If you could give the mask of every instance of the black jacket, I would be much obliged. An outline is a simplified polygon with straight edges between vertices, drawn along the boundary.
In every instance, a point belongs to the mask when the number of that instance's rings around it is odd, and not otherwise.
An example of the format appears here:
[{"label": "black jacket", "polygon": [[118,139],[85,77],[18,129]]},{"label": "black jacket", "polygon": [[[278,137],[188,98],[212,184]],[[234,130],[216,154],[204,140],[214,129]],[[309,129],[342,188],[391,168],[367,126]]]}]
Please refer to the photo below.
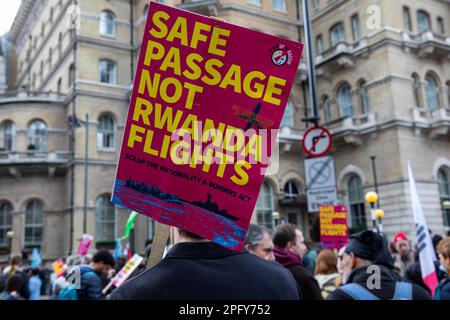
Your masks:
[{"label": "black jacket", "polygon": [[83,264],[80,268],[80,288],[77,292],[79,300],[102,300],[106,298],[102,293],[103,286],[101,276],[91,267]]},{"label": "black jacket", "polygon": [[110,295],[110,299],[117,300],[141,299],[156,300],[162,299],[177,300],[212,300],[245,299],[249,300],[270,299],[299,300],[299,295],[295,281],[290,272],[277,263],[263,260],[246,252],[233,252],[212,242],[177,243],[159,264],[154,267],[127,281]]},{"label": "black jacket", "polygon": [[[397,281],[405,281],[396,273],[383,266],[379,265],[380,269],[380,273],[381,277],[380,282],[380,289],[369,289],[367,286],[367,281],[369,277],[373,277],[374,273],[366,271],[368,267],[362,267],[354,269],[351,273],[347,282],[345,283],[356,283],[362,286],[380,299],[383,300],[388,300],[392,299],[394,295],[395,285]],[[431,298],[427,291],[415,284],[413,284],[413,300],[431,300]],[[353,298],[339,288],[329,295],[327,300],[353,300]],[[370,279],[368,283],[373,283]]]},{"label": "black jacket", "polygon": [[306,301],[317,300],[321,300],[323,299],[319,285],[317,281],[311,273],[304,267],[300,265],[295,265],[287,267],[287,268],[293,275],[299,287],[304,300]]}]

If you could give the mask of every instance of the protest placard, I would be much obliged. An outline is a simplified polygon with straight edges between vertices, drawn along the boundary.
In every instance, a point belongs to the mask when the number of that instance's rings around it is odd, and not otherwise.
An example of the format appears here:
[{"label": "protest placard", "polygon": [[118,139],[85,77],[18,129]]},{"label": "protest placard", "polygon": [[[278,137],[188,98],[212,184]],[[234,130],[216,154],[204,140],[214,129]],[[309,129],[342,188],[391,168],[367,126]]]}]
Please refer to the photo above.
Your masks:
[{"label": "protest placard", "polygon": [[54,271],[56,276],[58,277],[64,274],[66,270],[66,268],[63,260],[61,259],[56,259],[52,264],[53,271]]},{"label": "protest placard", "polygon": [[91,244],[93,240],[93,236],[87,234],[83,234],[77,251],[77,255],[84,257],[88,252]]},{"label": "protest placard", "polygon": [[151,2],[147,20],[119,158],[112,198],[114,203],[150,217],[162,223],[185,229],[234,250],[240,250],[254,209],[278,130],[298,67],[303,45],[298,43],[178,9]]},{"label": "protest placard", "polygon": [[347,211],[345,206],[337,205],[339,206],[320,206],[319,211],[320,239],[320,241],[323,247],[329,249],[339,249],[345,245],[348,241],[348,232],[347,215]]},{"label": "protest placard", "polygon": [[123,284],[128,277],[132,274],[143,260],[143,259],[144,258],[137,254],[134,254],[133,256],[117,274],[113,277],[108,285],[102,290],[104,294],[108,291],[113,284],[116,288]]}]

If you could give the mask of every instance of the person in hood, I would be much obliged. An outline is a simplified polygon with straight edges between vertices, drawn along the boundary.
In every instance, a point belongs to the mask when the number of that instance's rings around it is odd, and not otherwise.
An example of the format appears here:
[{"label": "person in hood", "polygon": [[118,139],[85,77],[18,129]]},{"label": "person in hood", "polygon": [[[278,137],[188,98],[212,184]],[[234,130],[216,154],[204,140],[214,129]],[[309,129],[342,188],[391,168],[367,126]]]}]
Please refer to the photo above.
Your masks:
[{"label": "person in hood", "polygon": [[345,285],[337,289],[328,296],[328,300],[431,300],[430,296],[424,289],[417,285],[405,281],[394,271],[391,257],[387,247],[387,241],[379,234],[372,231],[364,231],[350,236],[350,242],[346,245],[341,264]]},{"label": "person in hood", "polygon": [[273,239],[275,260],[289,270],[295,278],[304,300],[322,300],[321,291],[317,281],[311,273],[303,266],[302,257],[306,251],[306,247],[304,243],[304,238],[302,233],[294,224],[284,224],[276,226]]},{"label": "person in hood", "polygon": [[316,264],[315,275],[316,280],[317,280],[322,293],[323,298],[326,299],[328,295],[336,290],[340,275],[337,269],[337,258],[334,252],[325,248],[324,250],[321,250],[317,258]]},{"label": "person in hood", "polygon": [[107,277],[110,269],[114,268],[115,264],[115,261],[111,253],[107,250],[100,250],[92,257],[92,262],[88,265],[82,265],[79,267],[80,271],[80,288],[77,292],[79,300],[103,300],[107,297],[102,293],[103,286],[102,281],[102,277]]},{"label": "person in hood", "polygon": [[406,270],[412,265],[413,265],[415,261],[414,259],[414,255],[410,248],[409,240],[404,233],[400,232],[395,235],[393,242],[397,253],[394,254],[394,266],[396,270],[400,275],[401,277],[405,278],[406,274]]}]

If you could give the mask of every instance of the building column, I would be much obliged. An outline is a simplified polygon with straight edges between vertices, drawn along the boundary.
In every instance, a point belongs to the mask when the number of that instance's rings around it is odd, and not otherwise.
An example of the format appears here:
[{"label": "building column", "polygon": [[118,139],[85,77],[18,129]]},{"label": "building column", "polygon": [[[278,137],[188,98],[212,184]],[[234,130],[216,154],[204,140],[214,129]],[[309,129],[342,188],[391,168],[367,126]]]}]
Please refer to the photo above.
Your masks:
[{"label": "building column", "polygon": [[23,242],[22,240],[24,236],[23,234],[24,226],[24,212],[13,212],[12,215],[12,229],[14,233],[14,237],[13,235],[11,246],[12,244],[11,252],[13,255],[16,254],[21,254],[21,252],[23,248]]}]

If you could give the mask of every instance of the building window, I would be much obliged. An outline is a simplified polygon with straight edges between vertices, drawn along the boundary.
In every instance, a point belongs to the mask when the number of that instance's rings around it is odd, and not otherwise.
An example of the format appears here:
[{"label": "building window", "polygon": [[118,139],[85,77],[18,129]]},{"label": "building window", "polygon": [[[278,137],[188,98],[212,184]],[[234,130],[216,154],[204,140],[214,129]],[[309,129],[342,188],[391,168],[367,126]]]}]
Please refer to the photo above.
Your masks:
[{"label": "building window", "polygon": [[68,86],[69,88],[74,84],[75,80],[75,68],[74,64],[71,64],[69,68],[68,79]]},{"label": "building window", "polygon": [[113,13],[105,10],[101,12],[100,19],[100,34],[102,35],[111,36],[115,37],[115,17]]},{"label": "building window", "polygon": [[280,127],[288,126],[289,127],[294,127],[294,106],[291,100],[288,100],[283,117],[281,122],[281,126]]},{"label": "building window", "polygon": [[105,83],[111,84],[115,84],[116,82],[116,66],[114,62],[107,60],[100,60],[99,65],[99,70],[100,82]]},{"label": "building window", "polygon": [[0,203],[0,246],[9,247],[9,239],[7,236],[7,232],[12,230],[12,208],[11,204],[5,201],[1,202]]},{"label": "building window", "polygon": [[44,212],[42,201],[34,200],[29,203],[26,208],[25,213],[25,246],[41,246],[43,239]]},{"label": "building window", "polygon": [[331,42],[331,46],[333,47],[340,43],[345,42],[345,38],[344,27],[343,23],[339,23],[335,25],[330,29]]},{"label": "building window", "polygon": [[351,90],[350,86],[347,84],[343,84],[338,91],[338,96],[340,115],[341,118],[348,117],[353,117],[354,114],[352,97]]},{"label": "building window", "polygon": [[437,32],[440,34],[445,34],[445,30],[444,25],[443,18],[439,17],[437,19]]},{"label": "building window", "polygon": [[15,133],[16,135],[15,124],[11,121],[4,121],[0,128],[1,140],[0,151],[12,151],[15,149]]},{"label": "building window", "polygon": [[353,38],[354,42],[358,42],[360,40],[361,36],[360,22],[358,14],[351,17],[352,28]]},{"label": "building window", "polygon": [[52,22],[53,22],[54,10],[54,9],[52,6],[50,10],[50,14],[49,21]]},{"label": "building window", "polygon": [[447,97],[447,108],[450,108],[450,81],[447,81],[446,85]]},{"label": "building window", "polygon": [[421,10],[417,12],[418,25],[419,33],[425,32],[426,31],[431,30],[430,18],[428,13],[424,11]]},{"label": "building window", "polygon": [[29,142],[28,149],[43,152],[46,150],[46,125],[43,121],[39,120],[35,120],[29,125],[28,134],[28,138]]},{"label": "building window", "polygon": [[61,32],[60,31],[58,38],[58,56],[61,56],[62,52],[62,37],[63,37]]},{"label": "building window", "polygon": [[299,196],[299,191],[297,186],[296,183],[292,181],[288,181],[284,187],[285,196],[289,198],[295,198]]},{"label": "building window", "polygon": [[62,86],[62,80],[63,79],[59,78],[57,84],[57,93],[60,94],[61,94]]},{"label": "building window", "polygon": [[51,71],[52,64],[52,60],[53,50],[51,46],[49,49],[49,55],[48,59],[49,63],[49,68]]},{"label": "building window", "polygon": [[314,0],[313,3],[313,8],[317,10],[320,6],[320,0]]},{"label": "building window", "polygon": [[261,0],[247,0],[248,3],[256,5],[261,6]]},{"label": "building window", "polygon": [[331,103],[328,97],[325,97],[323,100],[323,106],[324,118],[324,122],[327,123],[331,122]]},{"label": "building window", "polygon": [[350,209],[349,226],[353,232],[357,232],[366,229],[366,219],[364,203],[364,197],[361,179],[357,176],[353,176],[349,179],[348,186],[348,193],[349,205]]},{"label": "building window", "polygon": [[444,202],[449,201],[450,201],[450,181],[449,177],[444,169],[440,169],[437,176],[438,178],[439,189],[440,197],[440,202],[442,207],[443,213],[444,222],[446,226],[450,226],[450,209],[444,207]]},{"label": "building window", "polygon": [[45,26],[44,22],[42,22],[41,27],[41,35],[43,38],[45,31]]},{"label": "building window", "polygon": [[412,30],[411,20],[410,9],[407,7],[403,7],[403,27],[405,31],[411,32]]},{"label": "building window", "polygon": [[272,0],[272,3],[274,10],[282,12],[286,12],[287,11],[286,6],[286,0]]},{"label": "building window", "polygon": [[370,111],[369,97],[368,93],[368,89],[365,81],[364,80],[360,82],[359,87],[359,94],[361,106],[362,113],[365,114],[369,113]]},{"label": "building window", "polygon": [[413,80],[412,85],[413,95],[414,99],[415,107],[419,108],[421,107],[420,100],[420,79],[418,75],[417,74],[413,74],[412,76]]},{"label": "building window", "polygon": [[439,87],[438,83],[435,78],[431,75],[427,74],[425,79],[426,83],[426,89],[427,101],[428,109],[431,110],[437,109],[439,106]]},{"label": "building window", "polygon": [[113,204],[110,200],[110,195],[104,195],[97,198],[96,203],[96,214],[95,218],[96,222],[95,227],[95,237],[97,242],[110,241],[115,241],[115,208]]},{"label": "building window", "polygon": [[258,225],[263,226],[271,230],[274,226],[273,216],[274,206],[274,197],[272,188],[270,184],[266,182],[264,182],[259,195],[256,206],[257,216],[257,221]]},{"label": "building window", "polygon": [[113,119],[109,116],[105,115],[99,118],[98,131],[98,139],[97,137],[98,144],[98,148],[103,149],[113,149],[114,147],[114,138],[115,132],[114,127],[114,123]]},{"label": "building window", "polygon": [[324,51],[323,39],[322,35],[318,35],[316,39],[316,47],[318,54],[322,54]]},{"label": "building window", "polygon": [[40,67],[39,74],[40,80],[42,83],[43,79],[44,63],[41,59],[40,63]]},{"label": "building window", "polygon": [[149,5],[147,3],[144,7],[143,14],[146,15],[148,14]]}]

